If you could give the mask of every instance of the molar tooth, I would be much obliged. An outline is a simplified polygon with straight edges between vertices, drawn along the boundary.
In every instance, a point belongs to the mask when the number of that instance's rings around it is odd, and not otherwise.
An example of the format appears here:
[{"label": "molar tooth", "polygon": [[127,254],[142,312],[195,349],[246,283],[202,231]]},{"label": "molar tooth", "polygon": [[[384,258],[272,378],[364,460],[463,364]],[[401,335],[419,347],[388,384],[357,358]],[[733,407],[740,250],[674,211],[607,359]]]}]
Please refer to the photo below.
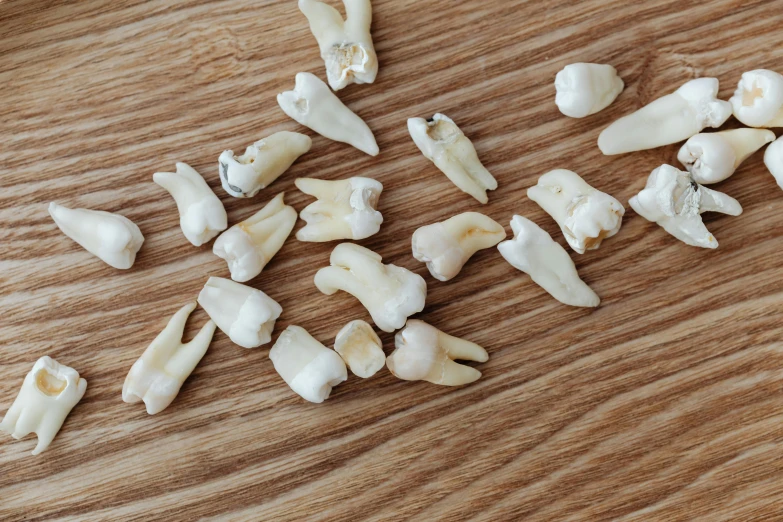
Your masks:
[{"label": "molar tooth", "polygon": [[617,72],[612,65],[588,63],[576,63],[567,65],[556,75],[555,86],[557,92],[555,101],[559,109],[564,115],[575,118],[581,118],[598,112],[610,105],[624,89],[624,82],[618,77]]},{"label": "molar tooth", "polygon": [[678,159],[691,174],[695,181],[702,184],[710,184],[725,180],[733,174],[743,161],[766,144],[776,140],[773,132],[766,130],[746,128],[711,133],[701,133],[692,137],[683,145],[678,154]]},{"label": "molar tooth", "polygon": [[385,365],[385,356],[380,339],[368,323],[361,320],[354,320],[345,325],[336,336],[334,348],[350,368],[355,375],[362,378],[370,378]]},{"label": "molar tooth", "polygon": [[783,135],[769,146],[765,152],[764,159],[765,164],[775,179],[779,187],[783,190]]},{"label": "molar tooth", "polygon": [[734,116],[745,125],[752,127],[783,127],[783,75],[773,71],[762,69],[743,73],[736,90],[730,101]]}]

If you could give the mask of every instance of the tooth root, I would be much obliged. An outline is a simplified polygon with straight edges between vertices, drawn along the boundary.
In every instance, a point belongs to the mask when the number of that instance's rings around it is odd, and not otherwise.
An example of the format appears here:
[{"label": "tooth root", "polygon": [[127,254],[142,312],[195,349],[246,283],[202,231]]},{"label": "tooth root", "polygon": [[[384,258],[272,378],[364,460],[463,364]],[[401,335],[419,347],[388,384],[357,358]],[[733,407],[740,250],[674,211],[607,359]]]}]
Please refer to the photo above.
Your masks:
[{"label": "tooth root", "polygon": [[438,341],[441,346],[446,352],[449,358],[453,360],[466,360],[480,362],[486,362],[489,357],[485,349],[475,343],[438,331]]},{"label": "tooth root", "polygon": [[556,104],[563,115],[575,118],[581,118],[599,112],[611,104],[623,90],[624,84],[617,74],[615,68],[610,65],[589,63],[576,63],[568,65],[556,75],[555,84],[557,93],[556,98]]},{"label": "tooth root", "polygon": [[734,166],[736,168],[754,153],[767,144],[775,141],[775,134],[771,131],[764,129],[741,128],[727,131],[719,132],[727,141],[734,151],[736,160]]},{"label": "tooth root", "polygon": [[356,376],[363,378],[369,378],[384,366],[386,358],[382,348],[382,344],[380,339],[369,324],[361,320],[356,320],[349,323],[339,331],[335,339],[334,348]]},{"label": "tooth root", "polygon": [[701,213],[710,211],[717,212],[733,216],[739,216],[742,212],[742,208],[739,202],[735,199],[725,194],[702,186],[700,190],[699,212]]},{"label": "tooth root", "polygon": [[779,187],[783,190],[783,137],[776,139],[766,150],[764,157],[764,162],[768,169],[775,179]]},{"label": "tooth root", "polygon": [[667,232],[676,238],[691,246],[714,249],[718,247],[718,242],[703,223],[702,219],[698,216],[689,216],[679,219],[662,219],[659,223]]},{"label": "tooth root", "polygon": [[462,386],[477,381],[481,376],[481,372],[477,369],[448,360],[446,360],[442,369],[442,373],[431,380],[425,379],[432,383],[448,386]]},{"label": "tooth root", "polygon": [[783,127],[783,75],[773,71],[761,69],[743,73],[736,90],[730,101],[734,116],[741,122],[750,127]]}]

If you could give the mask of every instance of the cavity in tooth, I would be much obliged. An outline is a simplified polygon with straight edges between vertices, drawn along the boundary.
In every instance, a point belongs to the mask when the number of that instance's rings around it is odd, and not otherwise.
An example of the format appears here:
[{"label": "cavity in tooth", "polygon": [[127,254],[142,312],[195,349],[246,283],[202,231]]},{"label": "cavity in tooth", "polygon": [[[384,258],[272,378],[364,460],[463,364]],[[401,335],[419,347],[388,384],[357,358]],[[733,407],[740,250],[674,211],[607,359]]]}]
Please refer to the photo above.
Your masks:
[{"label": "cavity in tooth", "polygon": [[702,222],[701,213],[708,211],[713,211],[735,216],[742,214],[742,208],[734,198],[702,186],[695,182],[689,173],[680,171],[672,166],[664,164],[652,171],[643,190],[629,201],[631,207],[640,215],[646,219],[657,223],[673,236],[689,245],[705,248],[717,249],[718,243]]},{"label": "cavity in tooth", "polygon": [[752,127],[783,127],[783,75],[769,70],[760,69],[743,73],[736,90],[730,101],[734,116],[745,125]]},{"label": "cavity in tooth", "polygon": [[766,149],[764,157],[764,162],[768,169],[775,179],[779,187],[783,190],[783,136],[774,142]]},{"label": "cavity in tooth", "polygon": [[571,258],[563,247],[552,239],[550,235],[533,222],[519,215],[514,215],[511,222],[514,238],[499,244],[498,249],[505,260],[515,268],[528,274],[534,282],[563,304],[580,307],[597,307],[600,303],[600,299],[592,289],[582,281]]},{"label": "cavity in tooth", "polygon": [[61,231],[88,251],[114,268],[123,269],[129,269],[133,265],[138,251],[142,245],[144,238],[137,225],[124,216],[107,212],[85,209],[70,209],[52,202],[47,210]]},{"label": "cavity in tooth", "polygon": [[774,133],[768,130],[742,128],[712,133],[701,133],[692,137],[683,145],[678,154],[678,159],[691,174],[695,181],[702,184],[709,184],[722,181],[731,176],[744,160],[766,144],[774,141],[775,137]]},{"label": "cavity in tooth", "polygon": [[227,215],[222,203],[195,169],[179,161],[176,165],[176,173],[164,172],[158,172],[153,175],[153,181],[170,193],[176,203],[180,217],[180,226],[185,236],[193,245],[198,247],[212,239],[227,227]]},{"label": "cavity in tooth", "polygon": [[372,156],[376,156],[379,152],[378,146],[370,129],[364,121],[343,104],[324,82],[311,73],[297,73],[294,90],[281,93],[277,97],[278,104],[287,115],[303,125],[308,127],[327,138],[332,140],[349,144],[362,151]]},{"label": "cavity in tooth", "polygon": [[707,127],[720,127],[731,115],[731,106],[728,102],[717,99],[719,83],[716,78],[699,78],[685,83],[673,93],[657,99],[633,113],[614,122],[601,133],[598,139],[598,146],[605,155],[611,155],[654,148],[685,140]]},{"label": "cavity in tooth", "polygon": [[335,339],[334,349],[339,354],[355,375],[362,378],[370,378],[385,365],[385,355],[382,349],[382,344],[380,339],[368,323],[361,320],[355,320],[350,322],[341,329]]},{"label": "cavity in tooth", "polygon": [[239,282],[245,282],[257,276],[280,249],[294,227],[297,219],[297,214],[294,208],[284,204],[284,193],[280,193],[262,209],[248,219],[233,226],[219,236],[213,245],[213,254],[227,261],[232,280]]},{"label": "cavity in tooth", "polygon": [[624,82],[618,76],[615,68],[610,65],[589,63],[576,63],[567,65],[556,75],[555,86],[557,94],[555,102],[559,109],[564,115],[575,118],[581,118],[598,112],[610,105],[624,89]]},{"label": "cavity in tooth", "polygon": [[219,329],[229,336],[233,343],[245,348],[254,348],[270,342],[275,322],[282,312],[281,306],[263,292],[227,279],[215,277],[210,277],[198,297],[198,302],[216,324]]},{"label": "cavity in tooth", "polygon": [[354,244],[342,243],[333,250],[330,259],[331,266],[320,269],[315,276],[315,285],[323,294],[330,295],[342,290],[356,297],[369,312],[377,326],[383,331],[391,332],[402,327],[409,316],[419,312],[424,308],[427,290],[426,283],[422,277],[406,269],[392,264],[384,265],[380,256],[368,249]]},{"label": "cavity in tooth", "polygon": [[456,276],[467,261],[479,250],[492,247],[505,238],[505,231],[502,226],[490,218],[482,214],[474,212],[467,212],[453,217],[444,221],[421,227],[414,232],[412,239],[412,249],[414,258],[425,263],[432,276],[440,281],[447,281]]},{"label": "cavity in tooth", "polygon": [[14,439],[20,439],[34,432],[39,440],[31,454],[36,455],[44,451],[50,444],[60,429],[66,417],[83,396],[87,387],[87,381],[79,376],[77,371],[56,361],[46,355],[39,359],[25,378],[18,396],[0,423],[0,430],[9,433]]},{"label": "cavity in tooth", "polygon": [[426,158],[434,162],[437,167],[461,190],[472,196],[482,203],[488,203],[487,190],[494,190],[498,187],[497,182],[490,172],[482,165],[471,142],[450,118],[438,112],[430,121],[423,118],[408,118],[408,130],[414,142]]}]

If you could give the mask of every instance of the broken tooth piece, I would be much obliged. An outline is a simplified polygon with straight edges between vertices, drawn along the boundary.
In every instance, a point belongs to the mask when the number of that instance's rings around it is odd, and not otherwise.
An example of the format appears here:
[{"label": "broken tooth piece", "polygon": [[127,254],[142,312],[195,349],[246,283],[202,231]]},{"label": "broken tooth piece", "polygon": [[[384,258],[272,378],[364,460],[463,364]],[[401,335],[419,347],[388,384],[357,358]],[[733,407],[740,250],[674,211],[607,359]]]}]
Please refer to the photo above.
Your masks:
[{"label": "broken tooth piece", "polygon": [[763,129],[741,128],[713,133],[701,133],[692,137],[683,145],[678,154],[678,159],[691,174],[695,181],[702,184],[715,183],[726,179],[731,176],[744,160],[766,144],[776,140],[773,132]]},{"label": "broken tooth piece", "polygon": [[598,112],[610,105],[622,91],[625,83],[618,77],[617,72],[612,65],[588,63],[576,63],[567,65],[556,75],[555,86],[557,92],[555,102],[559,109],[564,115],[575,118],[581,118]]},{"label": "broken tooth piece", "polygon": [[764,162],[767,167],[782,190],[783,188],[783,136],[775,141],[766,149],[764,157]]},{"label": "broken tooth piece", "polygon": [[783,127],[783,75],[773,71],[762,69],[743,73],[736,90],[730,101],[734,116],[745,125],[752,127]]},{"label": "broken tooth piece", "polygon": [[361,320],[354,320],[343,327],[336,336],[334,347],[335,351],[339,354],[355,375],[362,378],[370,378],[385,365],[385,356],[380,339],[368,323]]}]

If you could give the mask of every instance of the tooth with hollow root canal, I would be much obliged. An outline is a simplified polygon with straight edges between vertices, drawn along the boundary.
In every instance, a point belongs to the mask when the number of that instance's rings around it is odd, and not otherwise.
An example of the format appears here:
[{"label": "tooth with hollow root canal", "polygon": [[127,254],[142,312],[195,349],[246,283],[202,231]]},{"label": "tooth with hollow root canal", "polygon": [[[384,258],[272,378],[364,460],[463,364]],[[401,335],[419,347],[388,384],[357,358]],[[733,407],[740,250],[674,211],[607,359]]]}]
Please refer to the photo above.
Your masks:
[{"label": "tooth with hollow root canal", "polygon": [[355,375],[362,378],[370,378],[385,365],[385,356],[380,339],[368,323],[361,320],[354,320],[345,325],[336,336],[334,347],[335,351],[339,354]]},{"label": "tooth with hollow root canal", "polygon": [[736,90],[730,101],[734,116],[745,125],[752,127],[783,127],[783,75],[773,71],[762,69],[743,73]]},{"label": "tooth with hollow root canal", "polygon": [[732,175],[742,162],[766,144],[775,140],[774,132],[764,129],[741,128],[713,133],[700,133],[690,138],[679,150],[678,159],[691,174],[695,181],[702,184],[709,184],[723,181]]},{"label": "tooth with hollow root canal", "polygon": [[618,77],[617,72],[611,65],[590,63],[575,63],[567,65],[556,75],[555,86],[557,94],[555,102],[559,109],[564,115],[575,118],[582,118],[600,111],[610,105],[624,89],[624,81]]},{"label": "tooth with hollow root canal", "polygon": [[765,152],[764,159],[765,164],[775,179],[779,187],[783,190],[783,135],[770,145]]}]

